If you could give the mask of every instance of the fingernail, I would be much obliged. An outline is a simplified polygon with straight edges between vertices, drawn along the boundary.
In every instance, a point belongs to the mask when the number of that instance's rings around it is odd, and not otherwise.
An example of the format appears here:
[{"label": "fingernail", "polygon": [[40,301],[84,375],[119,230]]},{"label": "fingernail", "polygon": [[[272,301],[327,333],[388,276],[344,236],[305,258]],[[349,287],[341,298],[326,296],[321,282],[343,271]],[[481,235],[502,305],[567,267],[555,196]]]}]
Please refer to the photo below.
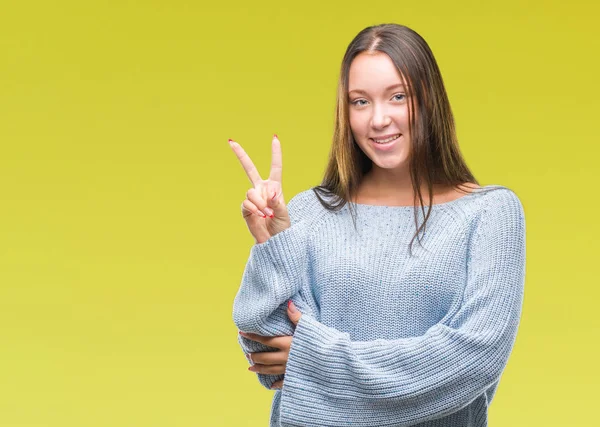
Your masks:
[{"label": "fingernail", "polygon": [[273,211],[273,210],[267,207],[262,211],[268,216],[273,217],[274,212]]},{"label": "fingernail", "polygon": [[288,307],[292,313],[295,313],[296,311],[295,305],[293,304],[292,300],[288,300]]},{"label": "fingernail", "polygon": [[275,200],[275,199],[277,195],[276,191],[275,193],[274,191],[274,195],[271,200]]}]

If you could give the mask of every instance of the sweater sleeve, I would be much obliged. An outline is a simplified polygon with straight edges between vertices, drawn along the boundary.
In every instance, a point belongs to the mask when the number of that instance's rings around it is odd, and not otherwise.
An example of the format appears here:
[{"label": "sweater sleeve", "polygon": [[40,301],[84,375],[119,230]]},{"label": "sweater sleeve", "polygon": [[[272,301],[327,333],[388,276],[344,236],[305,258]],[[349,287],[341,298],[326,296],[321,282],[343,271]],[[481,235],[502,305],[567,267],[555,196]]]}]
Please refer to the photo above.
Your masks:
[{"label": "sweater sleeve", "polygon": [[[287,314],[287,300],[292,299],[302,312],[313,313],[311,306],[305,302],[306,288],[308,284],[306,262],[307,264],[307,241],[311,223],[315,213],[312,207],[315,200],[311,190],[306,190],[293,197],[287,204],[291,224],[289,228],[273,236],[266,241],[253,246],[243,274],[242,281],[233,303],[233,320],[240,331],[254,333],[264,336],[292,336],[295,328]],[[278,351],[276,349],[238,335],[238,342],[245,354],[255,352]],[[282,379],[284,375],[272,375],[256,373],[263,387],[270,388],[275,381]]]},{"label": "sweater sleeve", "polygon": [[525,224],[523,208],[517,196],[510,191],[491,199],[479,216],[470,238],[467,281],[461,301],[451,313],[420,336],[390,340],[352,341],[348,334],[322,324],[311,315],[303,315],[296,327],[288,360],[281,400],[281,421],[296,425],[327,426],[407,426],[442,417],[460,410],[499,381],[515,341],[522,308],[525,271]]}]

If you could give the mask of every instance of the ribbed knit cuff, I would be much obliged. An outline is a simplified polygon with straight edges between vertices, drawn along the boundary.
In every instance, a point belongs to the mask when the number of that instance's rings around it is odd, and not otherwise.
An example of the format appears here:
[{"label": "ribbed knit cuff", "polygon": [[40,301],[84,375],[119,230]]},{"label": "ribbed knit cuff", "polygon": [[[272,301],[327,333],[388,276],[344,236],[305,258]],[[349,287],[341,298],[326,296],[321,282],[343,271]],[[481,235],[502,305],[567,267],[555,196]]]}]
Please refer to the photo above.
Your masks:
[{"label": "ribbed knit cuff", "polygon": [[[336,417],[336,414],[325,414],[315,408],[322,408],[327,399],[319,397],[328,395],[327,385],[314,372],[321,362],[319,348],[329,348],[345,334],[324,325],[309,315],[303,314],[295,330],[288,358],[281,398],[281,409],[280,413],[282,425],[302,425],[310,419],[311,425],[336,425],[336,420],[325,420],[330,416]],[[316,400],[314,407],[310,402]]]},{"label": "ribbed knit cuff", "polygon": [[[291,382],[297,379],[301,379],[306,386],[306,380],[310,380],[311,366],[319,366],[322,362],[321,357],[328,352],[337,341],[344,340],[347,334],[325,326],[310,315],[303,314],[295,329],[286,367],[286,373],[290,372]],[[349,342],[349,336],[345,339]]]}]

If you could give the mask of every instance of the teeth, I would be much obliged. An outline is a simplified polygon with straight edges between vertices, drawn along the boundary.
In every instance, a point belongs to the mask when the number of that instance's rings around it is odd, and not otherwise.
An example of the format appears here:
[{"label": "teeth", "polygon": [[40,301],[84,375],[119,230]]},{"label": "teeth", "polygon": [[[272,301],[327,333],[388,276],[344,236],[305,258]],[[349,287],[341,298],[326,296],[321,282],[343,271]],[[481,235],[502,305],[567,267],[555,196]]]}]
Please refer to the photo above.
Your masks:
[{"label": "teeth", "polygon": [[385,143],[390,142],[396,139],[401,135],[399,134],[396,135],[384,140],[380,140],[372,139],[377,143]]}]

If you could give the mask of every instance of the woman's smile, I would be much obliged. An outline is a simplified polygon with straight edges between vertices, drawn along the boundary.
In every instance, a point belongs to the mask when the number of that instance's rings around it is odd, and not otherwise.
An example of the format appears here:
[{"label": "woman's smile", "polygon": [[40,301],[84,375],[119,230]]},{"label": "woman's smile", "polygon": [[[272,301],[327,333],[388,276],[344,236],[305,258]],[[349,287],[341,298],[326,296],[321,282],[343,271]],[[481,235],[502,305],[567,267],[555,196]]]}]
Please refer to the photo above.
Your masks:
[{"label": "woman's smile", "polygon": [[388,138],[380,142],[371,138],[369,138],[370,141],[372,146],[379,151],[389,151],[393,149],[401,139],[402,138],[402,134],[398,134],[394,137]]}]

